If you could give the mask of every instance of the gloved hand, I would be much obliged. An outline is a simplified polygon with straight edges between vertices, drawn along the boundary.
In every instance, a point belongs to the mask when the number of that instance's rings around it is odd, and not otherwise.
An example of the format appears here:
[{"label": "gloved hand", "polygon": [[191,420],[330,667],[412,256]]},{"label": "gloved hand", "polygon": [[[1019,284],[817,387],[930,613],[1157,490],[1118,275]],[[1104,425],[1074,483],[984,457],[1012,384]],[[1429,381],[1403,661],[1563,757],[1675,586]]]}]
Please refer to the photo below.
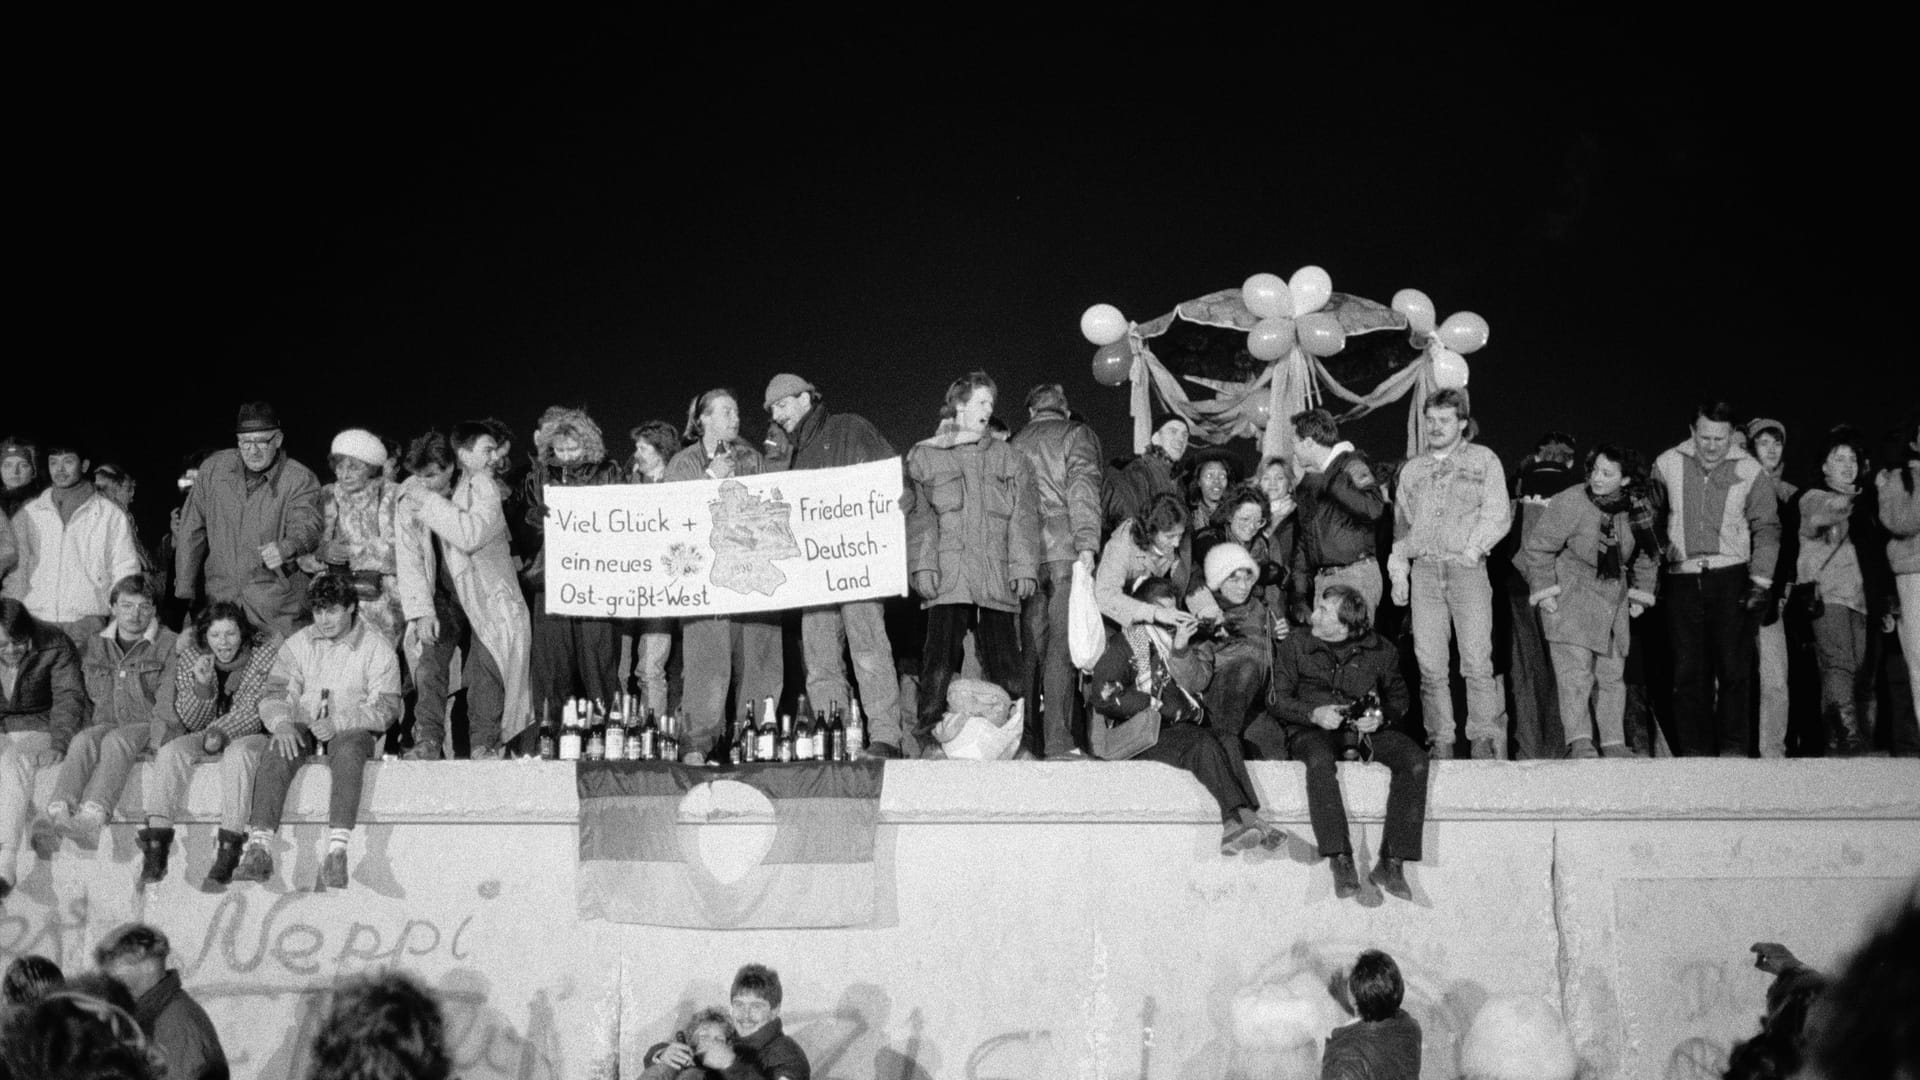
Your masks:
[{"label": "gloved hand", "polygon": [[1767,586],[1749,582],[1742,603],[1747,613],[1760,618],[1762,625],[1768,625],[1778,617],[1777,605],[1773,601],[1771,589]]}]

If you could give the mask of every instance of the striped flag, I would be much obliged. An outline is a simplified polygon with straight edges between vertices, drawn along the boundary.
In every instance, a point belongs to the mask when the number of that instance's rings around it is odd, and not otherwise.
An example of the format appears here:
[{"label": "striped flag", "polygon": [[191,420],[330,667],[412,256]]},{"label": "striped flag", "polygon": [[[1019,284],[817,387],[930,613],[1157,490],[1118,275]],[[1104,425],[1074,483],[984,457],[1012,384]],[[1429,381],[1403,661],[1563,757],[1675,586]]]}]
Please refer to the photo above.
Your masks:
[{"label": "striped flag", "polygon": [[[762,764],[725,769],[691,768],[671,762],[581,762],[577,770],[580,822],[577,904],[579,916],[616,922],[699,928],[833,927],[863,925],[872,920],[875,891],[874,851],[884,762]],[[738,820],[760,802],[754,791],[772,805],[772,826]],[[683,804],[694,814],[708,807],[706,823],[682,824]]]}]

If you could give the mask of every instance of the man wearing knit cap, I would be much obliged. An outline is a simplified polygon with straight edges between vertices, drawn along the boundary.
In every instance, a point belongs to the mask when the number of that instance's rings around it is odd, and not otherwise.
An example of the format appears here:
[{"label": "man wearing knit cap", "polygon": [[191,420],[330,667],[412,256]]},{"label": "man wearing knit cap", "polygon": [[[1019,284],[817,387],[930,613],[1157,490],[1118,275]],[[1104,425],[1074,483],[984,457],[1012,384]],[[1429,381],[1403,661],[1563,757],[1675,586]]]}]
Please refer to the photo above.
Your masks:
[{"label": "man wearing knit cap", "polygon": [[[880,600],[863,600],[806,609],[800,616],[808,692],[815,708],[847,707],[849,688],[842,657],[850,654],[870,735],[869,755],[880,757],[900,756],[899,685]],[[796,470],[823,469],[885,460],[896,456],[892,446],[869,421],[853,413],[829,413],[816,386],[799,376],[782,372],[771,379],[762,402],[778,429],[786,434],[785,468]]]},{"label": "man wearing knit cap", "polygon": [[73,639],[77,652],[85,652],[88,640],[105,629],[111,609],[109,595],[115,583],[140,570],[128,515],[98,492],[86,476],[89,463],[75,447],[56,443],[47,452],[50,487],[18,509],[12,524],[19,562],[4,584],[4,595],[21,600],[38,621],[62,629]]},{"label": "man wearing knit cap", "polygon": [[[1784,624],[1778,616],[1785,582],[1776,582],[1772,590],[1776,601],[1761,615],[1757,632],[1759,683],[1758,753],[1763,758],[1785,757],[1790,713],[1789,682],[1790,657]],[[1754,457],[1773,480],[1781,522],[1781,556],[1777,565],[1793,567],[1798,547],[1798,488],[1783,478],[1785,426],[1772,418],[1755,418],[1745,425]]]},{"label": "man wearing knit cap", "polygon": [[312,471],[285,455],[280,422],[271,404],[253,401],[240,407],[235,430],[236,448],[217,451],[206,458],[180,512],[175,528],[175,595],[197,606],[203,601],[232,600],[239,603],[256,623],[286,638],[310,620],[306,600],[307,576],[295,561],[317,548],[322,531],[321,486]]}]

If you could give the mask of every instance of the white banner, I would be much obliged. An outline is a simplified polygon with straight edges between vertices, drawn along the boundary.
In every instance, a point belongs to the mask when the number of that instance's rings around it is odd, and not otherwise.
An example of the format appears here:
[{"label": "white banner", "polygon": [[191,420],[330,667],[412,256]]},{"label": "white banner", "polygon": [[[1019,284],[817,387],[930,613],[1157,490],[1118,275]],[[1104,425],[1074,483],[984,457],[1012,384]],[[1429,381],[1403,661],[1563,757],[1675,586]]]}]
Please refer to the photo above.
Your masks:
[{"label": "white banner", "polygon": [[898,457],[857,466],[661,484],[546,488],[545,553],[546,608],[552,614],[623,618],[711,616],[802,607],[906,594],[905,518],[901,509],[902,465]]}]

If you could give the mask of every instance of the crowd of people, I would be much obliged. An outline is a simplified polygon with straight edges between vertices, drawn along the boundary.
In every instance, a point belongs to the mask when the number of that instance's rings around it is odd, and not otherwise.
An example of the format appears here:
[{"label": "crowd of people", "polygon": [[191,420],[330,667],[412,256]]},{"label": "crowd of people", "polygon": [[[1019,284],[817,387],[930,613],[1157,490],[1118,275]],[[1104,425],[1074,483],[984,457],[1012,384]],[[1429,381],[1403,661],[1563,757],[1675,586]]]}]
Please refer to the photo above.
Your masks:
[{"label": "crowd of people", "polygon": [[[781,613],[625,621],[548,613],[543,538],[547,491],[556,486],[670,483],[886,461],[897,451],[866,418],[832,410],[809,379],[780,373],[764,389],[765,441],[745,437],[740,396],[720,387],[697,396],[683,423],[645,421],[622,457],[584,409],[553,406],[540,416],[523,469],[510,427],[489,418],[392,442],[357,427],[333,436],[327,485],[287,453],[280,418],[265,401],[239,407],[232,446],[193,460],[168,529],[150,545],[132,523],[130,474],[68,442],[0,444],[0,717],[0,898],[34,834],[95,844],[138,760],[147,759],[141,882],[166,877],[179,804],[195,765],[217,765],[223,804],[208,888],[271,878],[282,804],[297,769],[323,765],[333,777],[320,888],[344,888],[365,763],[391,752],[416,761],[454,757],[459,712],[471,760],[532,754],[539,724],[576,696],[678,714],[685,765],[723,761],[729,709],[803,691],[821,711],[864,705],[870,758],[941,754],[958,678],[977,675],[1011,702],[1029,756],[1157,759],[1190,771],[1220,804],[1223,854],[1285,841],[1261,810],[1244,762],[1250,757],[1304,761],[1314,836],[1343,897],[1361,890],[1334,765],[1359,757],[1393,770],[1384,844],[1367,879],[1409,897],[1401,863],[1419,859],[1428,762],[1451,758],[1920,753],[1909,671],[1920,663],[1920,435],[1911,423],[1878,452],[1846,427],[1822,440],[1817,484],[1789,480],[1784,426],[1705,401],[1688,415],[1689,437],[1655,456],[1549,433],[1513,474],[1480,442],[1466,391],[1442,389],[1423,402],[1424,451],[1397,463],[1364,453],[1322,408],[1286,417],[1291,455],[1249,463],[1222,446],[1191,451],[1188,424],[1168,417],[1141,454],[1110,462],[1057,383],[1032,387],[1017,431],[997,419],[999,387],[976,371],[949,385],[934,433],[899,454],[917,651],[875,598],[799,611],[801,679],[787,678]],[[1076,665],[1070,645],[1075,575],[1084,571],[1108,636],[1103,653]],[[39,771],[58,770],[50,800],[30,805]]]}]

